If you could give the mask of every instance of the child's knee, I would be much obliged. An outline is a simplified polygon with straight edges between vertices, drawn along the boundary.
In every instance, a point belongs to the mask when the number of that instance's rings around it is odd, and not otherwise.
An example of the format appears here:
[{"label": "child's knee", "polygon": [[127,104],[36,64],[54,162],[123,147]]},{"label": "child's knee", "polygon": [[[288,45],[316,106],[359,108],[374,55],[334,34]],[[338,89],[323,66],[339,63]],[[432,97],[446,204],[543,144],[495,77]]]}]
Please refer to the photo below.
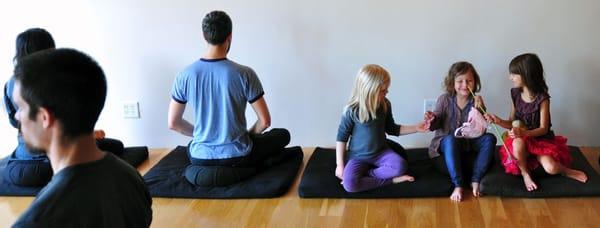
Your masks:
[{"label": "child's knee", "polygon": [[343,187],[345,190],[345,191],[353,193],[354,192],[358,192],[358,180],[353,178],[349,179],[344,178],[344,179],[342,182]]},{"label": "child's knee", "polygon": [[525,143],[523,139],[519,138],[515,138],[512,143],[513,150],[517,150],[522,151],[523,148],[524,150],[525,144]]},{"label": "child's knee", "polygon": [[547,162],[543,162],[542,165],[544,169],[547,173],[553,175],[561,173],[559,172],[561,171],[559,165],[555,163],[557,162],[551,161],[545,161]]},{"label": "child's knee", "polygon": [[457,140],[455,136],[451,134],[447,134],[449,135],[444,136],[441,141],[442,144],[453,145],[455,144]]},{"label": "child's knee", "polygon": [[487,133],[481,136],[485,143],[487,143],[489,145],[495,146],[497,141],[496,137],[493,134]]}]

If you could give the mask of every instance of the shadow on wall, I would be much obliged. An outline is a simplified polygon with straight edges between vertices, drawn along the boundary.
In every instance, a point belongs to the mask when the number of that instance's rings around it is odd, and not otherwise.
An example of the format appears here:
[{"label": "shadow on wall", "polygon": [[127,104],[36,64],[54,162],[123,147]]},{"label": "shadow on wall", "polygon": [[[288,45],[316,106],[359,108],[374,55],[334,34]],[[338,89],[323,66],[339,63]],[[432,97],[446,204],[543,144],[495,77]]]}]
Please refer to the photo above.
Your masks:
[{"label": "shadow on wall", "polygon": [[[97,125],[113,137],[121,140],[127,145],[143,145],[151,147],[168,147],[186,144],[189,138],[180,135],[168,129],[167,116],[170,99],[170,89],[177,73],[187,66],[177,62],[178,58],[171,53],[143,53],[143,62],[135,62],[131,64],[143,66],[133,69],[126,80],[111,79],[111,77],[120,77],[116,75],[107,75],[109,83],[109,95],[102,115]],[[139,101],[140,119],[129,119],[123,117],[123,105],[124,101]],[[184,117],[193,122],[193,117],[187,107]],[[190,63],[195,59],[191,59]]]},{"label": "shadow on wall", "polygon": [[[572,145],[593,146],[600,146],[600,141],[595,131],[600,128],[600,119],[597,117],[600,112],[600,99],[597,88],[600,88],[600,65],[594,62],[590,61],[590,57],[585,59],[578,59],[566,64],[564,75],[555,75],[551,78],[557,81],[551,82],[550,95],[552,96],[551,109],[553,128],[557,134],[566,136],[569,140],[568,144]],[[583,145],[585,142],[592,143],[589,145]],[[556,101],[561,101],[558,106]]]},{"label": "shadow on wall", "polygon": [[[166,53],[162,54],[149,57],[145,61],[149,67],[140,70],[140,75],[146,75],[142,81],[147,80],[153,81],[153,83],[146,83],[144,88],[142,88],[143,93],[138,95],[140,102],[140,111],[143,121],[139,121],[131,130],[135,129],[138,132],[133,132],[129,135],[135,137],[131,140],[139,144],[146,144],[151,147],[165,146],[163,142],[173,142],[173,145],[166,146],[186,145],[191,138],[179,134],[169,129],[167,123],[168,109],[171,98],[171,89],[176,76],[179,72],[199,57],[191,58],[183,67],[176,56],[170,56]],[[184,114],[184,118],[192,123],[194,122],[193,110],[191,106],[187,106]],[[157,141],[151,139],[162,139]]]}]

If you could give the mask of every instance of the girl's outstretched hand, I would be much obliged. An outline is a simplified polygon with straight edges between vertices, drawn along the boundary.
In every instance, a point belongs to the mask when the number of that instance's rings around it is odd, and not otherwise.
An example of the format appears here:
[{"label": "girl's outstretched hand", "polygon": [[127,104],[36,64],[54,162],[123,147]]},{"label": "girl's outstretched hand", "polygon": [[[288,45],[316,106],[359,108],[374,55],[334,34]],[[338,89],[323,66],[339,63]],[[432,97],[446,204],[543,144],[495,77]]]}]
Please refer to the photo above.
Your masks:
[{"label": "girl's outstretched hand", "polygon": [[435,119],[435,115],[434,113],[430,111],[426,111],[424,114],[424,120],[430,122],[434,120]]},{"label": "girl's outstretched hand", "polygon": [[431,124],[435,118],[435,114],[434,113],[430,111],[426,111],[424,114],[424,123],[425,123],[424,127],[428,130],[430,129],[431,125]]},{"label": "girl's outstretched hand", "polygon": [[488,122],[492,123],[496,123],[500,122],[498,117],[496,115],[487,113],[483,115],[485,116],[484,117]]},{"label": "girl's outstretched hand", "polygon": [[343,180],[343,175],[344,165],[337,165],[336,168],[335,172],[335,176],[339,178],[341,180]]},{"label": "girl's outstretched hand", "polygon": [[429,132],[430,125],[430,121],[429,123],[426,121],[422,121],[418,123],[417,123],[416,127],[416,131],[419,132],[424,133]]}]

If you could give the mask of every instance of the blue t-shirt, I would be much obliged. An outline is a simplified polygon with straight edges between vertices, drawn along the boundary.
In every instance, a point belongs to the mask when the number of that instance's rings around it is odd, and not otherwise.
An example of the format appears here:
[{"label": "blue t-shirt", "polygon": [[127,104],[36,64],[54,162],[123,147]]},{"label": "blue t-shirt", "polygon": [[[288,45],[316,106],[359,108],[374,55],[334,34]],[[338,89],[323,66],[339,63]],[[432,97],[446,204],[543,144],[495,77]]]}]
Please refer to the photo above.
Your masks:
[{"label": "blue t-shirt", "polygon": [[195,121],[192,141],[189,148],[191,156],[198,159],[223,159],[244,156],[248,154],[253,147],[247,130],[245,114],[246,104],[251,103],[261,98],[264,94],[262,86],[255,72],[250,68],[224,58],[211,60],[201,59],[188,66],[176,76],[171,93],[172,99],[183,104],[190,103],[194,111]]},{"label": "blue t-shirt", "polygon": [[383,149],[387,148],[386,139],[386,133],[392,135],[399,136],[400,125],[395,124],[392,113],[392,109],[389,100],[385,99],[388,108],[385,112],[382,106],[376,112],[376,118],[363,123],[360,122],[358,116],[358,110],[346,107],[343,113],[338,130],[337,141],[342,142],[348,142],[349,139],[348,154],[349,159],[369,159],[378,155]]}]

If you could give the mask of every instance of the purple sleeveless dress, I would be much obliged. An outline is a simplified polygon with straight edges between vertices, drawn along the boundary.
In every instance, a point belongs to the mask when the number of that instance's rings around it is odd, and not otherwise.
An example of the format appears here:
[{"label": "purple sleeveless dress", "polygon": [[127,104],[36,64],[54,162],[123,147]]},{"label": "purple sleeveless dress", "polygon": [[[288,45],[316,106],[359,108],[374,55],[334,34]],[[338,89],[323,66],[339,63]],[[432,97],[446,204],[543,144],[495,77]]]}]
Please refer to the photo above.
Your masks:
[{"label": "purple sleeveless dress", "polygon": [[[538,155],[549,155],[556,161],[565,166],[570,167],[572,160],[567,145],[567,138],[560,136],[556,136],[550,128],[545,135],[534,137],[521,137],[526,142],[526,149],[530,156],[527,158],[527,168],[531,170],[541,166],[536,157]],[[521,92],[519,88],[512,88],[511,93],[512,100],[515,108],[515,119],[521,120],[525,125],[528,130],[535,129],[540,127],[540,115],[542,102],[551,98],[548,94],[538,94],[532,103],[525,102],[521,97]],[[508,155],[504,147],[500,147],[500,157],[506,173],[520,175],[520,171],[516,162],[510,162]],[[512,145],[513,139],[507,136],[504,140],[506,145],[512,154]],[[550,120],[550,127],[552,126]]]}]

